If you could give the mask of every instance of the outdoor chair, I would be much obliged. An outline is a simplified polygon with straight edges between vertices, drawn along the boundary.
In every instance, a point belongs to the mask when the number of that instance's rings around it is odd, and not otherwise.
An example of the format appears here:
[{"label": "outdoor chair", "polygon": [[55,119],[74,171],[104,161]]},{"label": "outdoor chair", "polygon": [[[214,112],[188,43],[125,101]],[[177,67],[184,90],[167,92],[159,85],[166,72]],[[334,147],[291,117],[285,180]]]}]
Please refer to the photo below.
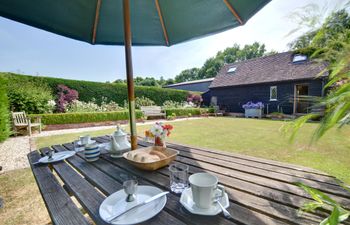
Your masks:
[{"label": "outdoor chair", "polygon": [[39,127],[39,133],[41,133],[41,117],[38,116],[34,117],[33,118],[33,122],[32,124],[31,118],[27,117],[25,113],[26,112],[11,112],[12,116],[13,125],[13,129],[15,133],[15,135],[22,129],[26,128],[30,137],[32,134],[32,127]]}]

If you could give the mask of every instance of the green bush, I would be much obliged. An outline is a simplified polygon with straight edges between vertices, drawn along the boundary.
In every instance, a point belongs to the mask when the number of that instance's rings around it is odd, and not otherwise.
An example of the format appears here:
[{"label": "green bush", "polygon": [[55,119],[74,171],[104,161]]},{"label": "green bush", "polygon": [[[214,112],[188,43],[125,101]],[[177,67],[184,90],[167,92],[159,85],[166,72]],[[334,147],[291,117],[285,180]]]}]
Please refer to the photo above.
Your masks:
[{"label": "green bush", "polygon": [[0,142],[2,142],[8,138],[10,134],[10,129],[9,110],[9,106],[7,94],[6,90],[7,88],[7,81],[5,77],[0,74]]},{"label": "green bush", "polygon": [[164,112],[165,110],[167,118],[169,116],[173,116],[174,113],[176,116],[180,116],[180,117],[184,116],[186,117],[191,114],[191,116],[196,116],[204,114],[208,112],[208,109],[200,108],[174,108],[170,109],[164,109]]},{"label": "green bush", "polygon": [[146,97],[142,96],[143,97],[136,97],[135,100],[135,105],[136,109],[140,109],[143,106],[154,106],[155,104],[156,103],[152,100]]},{"label": "green bush", "polygon": [[[90,102],[94,97],[99,105],[102,101],[102,97],[106,97],[108,101],[113,101],[120,105],[123,105],[125,100],[127,100],[127,88],[126,84],[114,83],[104,83],[87,81],[71,80],[58,78],[42,77],[38,77],[21,75],[10,73],[6,73],[6,76],[10,76],[12,80],[16,79],[18,83],[26,80],[32,81],[35,83],[40,81],[46,83],[52,89],[52,93],[56,93],[58,84],[62,84],[65,85],[72,89],[77,90],[79,94],[79,101]],[[170,100],[178,102],[184,102],[189,92],[185,91],[172,89],[165,89],[157,87],[153,87],[135,86],[135,97],[146,97],[154,101],[157,106],[162,106],[165,101]]]},{"label": "green bush", "polygon": [[[129,118],[129,112],[127,111],[117,111],[115,112],[102,112],[80,113],[67,113],[45,114],[31,114],[30,117],[39,116],[41,116],[42,120],[42,121],[45,125],[60,124],[70,124],[79,123],[100,122],[109,121],[128,120]],[[142,117],[143,115],[141,111],[137,110],[136,111],[136,118],[138,119]]]},{"label": "green bush", "polygon": [[12,111],[24,111],[29,114],[32,113],[45,113],[52,112],[53,109],[49,102],[54,99],[50,89],[47,84],[39,80],[36,82],[29,80],[24,80],[14,79],[10,78],[8,82],[8,93],[7,93],[11,108]]}]

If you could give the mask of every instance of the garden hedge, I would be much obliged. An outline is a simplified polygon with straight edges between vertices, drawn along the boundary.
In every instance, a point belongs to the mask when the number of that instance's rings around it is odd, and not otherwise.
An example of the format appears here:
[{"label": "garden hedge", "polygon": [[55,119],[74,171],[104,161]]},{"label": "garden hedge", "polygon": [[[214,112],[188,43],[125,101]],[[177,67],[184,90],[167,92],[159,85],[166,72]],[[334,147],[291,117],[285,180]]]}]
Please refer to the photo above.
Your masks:
[{"label": "garden hedge", "polygon": [[[94,122],[114,121],[123,120],[128,120],[129,118],[129,112],[127,111],[117,111],[113,112],[102,112],[80,113],[66,113],[44,114],[31,114],[30,117],[39,116],[41,117],[42,123],[46,125],[61,124],[87,123]],[[141,111],[137,110],[136,111],[136,118],[138,119],[142,117],[143,115]]]},{"label": "garden hedge", "polygon": [[6,92],[7,86],[7,79],[3,76],[0,73],[0,142],[2,142],[8,138],[10,134],[10,121],[9,116],[10,118],[9,109],[9,105],[7,95],[7,90]]},{"label": "garden hedge", "polygon": [[[6,76],[10,77],[10,82],[20,82],[25,79],[34,81],[35,82],[43,82],[48,84],[54,94],[58,91],[56,89],[59,84],[67,85],[69,88],[77,90],[79,94],[79,100],[87,102],[92,100],[93,98],[96,99],[97,103],[100,103],[102,97],[107,97],[108,101],[112,100],[122,106],[123,106],[125,100],[127,100],[127,88],[126,84],[114,83],[106,83],[86,81],[63,79],[59,78],[43,77],[38,77],[22,75],[10,73],[5,73]],[[166,89],[157,87],[153,87],[135,86],[135,93],[136,97],[140,97],[144,96],[154,101],[157,105],[161,106],[165,101],[170,100],[178,102],[186,101],[188,91],[177,90],[173,89]]]},{"label": "garden hedge", "polygon": [[206,108],[166,108],[168,109],[164,109],[166,116],[172,116],[172,114],[176,114],[176,116],[188,116],[190,113],[192,116],[201,115],[208,112],[208,109]]}]

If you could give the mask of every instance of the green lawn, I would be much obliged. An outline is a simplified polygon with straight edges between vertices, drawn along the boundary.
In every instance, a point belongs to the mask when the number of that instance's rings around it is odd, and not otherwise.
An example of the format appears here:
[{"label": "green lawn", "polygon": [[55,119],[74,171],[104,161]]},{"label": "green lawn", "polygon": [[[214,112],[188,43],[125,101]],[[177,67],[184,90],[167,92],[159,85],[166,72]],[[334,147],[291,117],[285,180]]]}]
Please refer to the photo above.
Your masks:
[{"label": "green lawn", "polygon": [[[282,125],[287,122],[265,120],[249,119],[227,118],[209,118],[197,120],[190,120],[178,122],[173,122],[174,130],[168,141],[202,147],[233,152],[291,163],[297,164],[314,168],[329,173],[350,184],[350,127],[346,127],[340,130],[336,129],[331,130],[328,134],[317,143],[310,146],[310,137],[317,124],[307,124],[297,137],[296,142],[292,144],[288,142],[288,137],[285,137],[279,130]],[[38,147],[42,147],[71,141],[82,134],[70,134],[47,137],[36,138],[36,143]],[[112,129],[89,133],[94,136],[106,134],[110,134]],[[138,126],[139,134],[143,135],[143,131],[150,126]]]}]

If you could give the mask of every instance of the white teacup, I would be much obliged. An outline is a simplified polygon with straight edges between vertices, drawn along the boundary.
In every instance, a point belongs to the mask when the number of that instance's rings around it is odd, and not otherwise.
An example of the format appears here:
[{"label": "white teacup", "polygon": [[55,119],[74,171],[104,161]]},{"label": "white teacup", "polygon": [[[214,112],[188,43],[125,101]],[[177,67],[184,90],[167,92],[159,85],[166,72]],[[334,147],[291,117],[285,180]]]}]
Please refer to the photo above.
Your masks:
[{"label": "white teacup", "polygon": [[80,136],[79,138],[82,145],[85,145],[89,143],[90,141],[90,136],[88,135],[84,135],[86,136]]},{"label": "white teacup", "polygon": [[[192,192],[193,200],[197,207],[206,209],[210,208],[213,204],[216,197],[223,197],[225,193],[224,187],[222,185],[218,185],[218,178],[215,176],[208,173],[198,173],[191,175],[189,178],[189,184],[190,182]],[[218,196],[214,196],[216,195],[218,190],[222,193]]]}]

